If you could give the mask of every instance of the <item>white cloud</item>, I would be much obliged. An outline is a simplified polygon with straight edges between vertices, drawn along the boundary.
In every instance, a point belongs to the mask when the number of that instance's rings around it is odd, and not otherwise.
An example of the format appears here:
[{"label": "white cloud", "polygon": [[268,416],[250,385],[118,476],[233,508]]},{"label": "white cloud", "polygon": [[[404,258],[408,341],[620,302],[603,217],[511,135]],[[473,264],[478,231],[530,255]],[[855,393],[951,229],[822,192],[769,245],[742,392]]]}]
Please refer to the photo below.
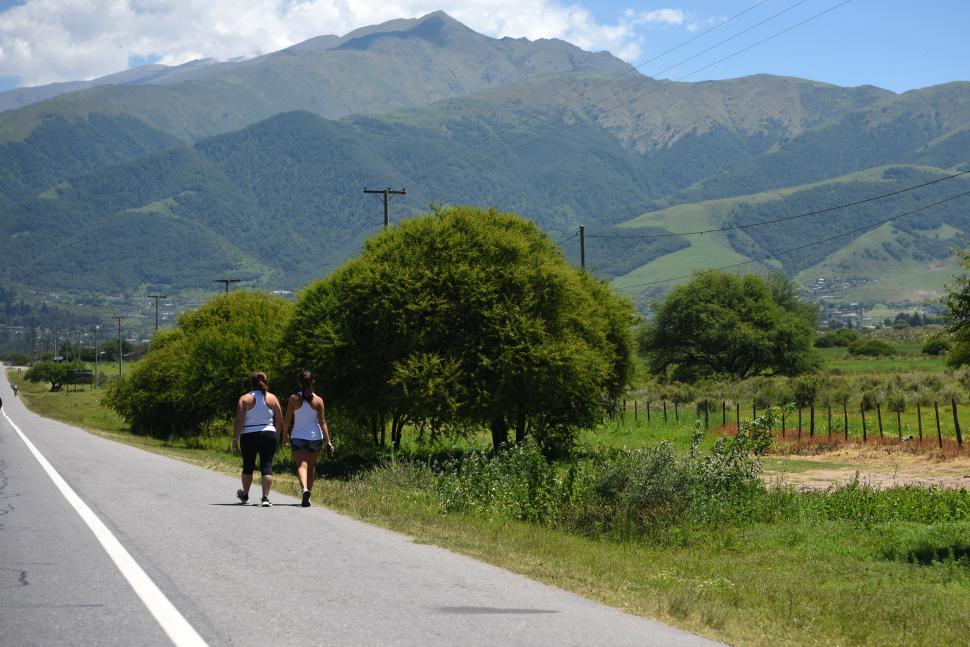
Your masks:
[{"label": "white cloud", "polygon": [[476,31],[498,37],[561,38],[585,49],[610,51],[631,62],[640,56],[643,37],[637,30],[645,25],[683,26],[686,20],[684,11],[668,8],[622,12],[615,24],[602,24],[579,4],[565,4],[560,0],[459,0],[443,4],[440,0],[389,0],[383,3],[358,0],[111,0],[29,0],[0,14],[0,77],[18,77],[21,85],[36,85],[59,81],[93,78],[125,69],[129,60],[156,59],[165,64],[178,64],[198,58],[234,59],[274,51],[318,35],[343,34],[359,27],[402,17],[417,17],[441,8]]},{"label": "white cloud", "polygon": [[634,15],[634,21],[638,24],[643,24],[656,23],[670,25],[680,25],[684,23],[686,19],[686,15],[684,11],[678,9],[662,8],[664,9],[653,10],[639,13]]}]

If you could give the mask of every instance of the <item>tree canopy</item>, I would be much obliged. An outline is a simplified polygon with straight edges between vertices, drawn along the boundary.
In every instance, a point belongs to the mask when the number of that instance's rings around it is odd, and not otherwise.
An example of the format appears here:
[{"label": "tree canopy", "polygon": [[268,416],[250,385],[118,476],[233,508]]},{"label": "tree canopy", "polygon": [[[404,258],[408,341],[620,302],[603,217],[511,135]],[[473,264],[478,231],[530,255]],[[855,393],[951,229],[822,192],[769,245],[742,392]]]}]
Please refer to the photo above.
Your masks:
[{"label": "tree canopy", "polygon": [[[955,284],[949,287],[948,293],[943,300],[947,308],[947,330],[952,333],[953,341],[953,348],[948,354],[946,362],[949,367],[956,368],[970,363],[970,276],[964,274],[955,277]],[[958,252],[964,269],[970,269],[970,250],[962,250]]]},{"label": "tree canopy", "polygon": [[84,370],[85,366],[80,362],[56,362],[49,360],[36,362],[25,374],[24,378],[31,382],[49,382],[51,385],[51,391],[59,391],[64,383],[67,381],[71,373]]},{"label": "tree canopy", "polygon": [[215,298],[197,310],[181,315],[178,327],[157,334],[147,355],[138,363],[124,380],[113,383],[109,389],[107,403],[132,426],[134,432],[161,436],[194,434],[208,420],[233,416],[238,396],[249,388],[249,374],[257,370],[266,371],[271,381],[279,375],[278,360],[282,332],[293,306],[283,299],[256,292],[237,291]]},{"label": "tree canopy", "polygon": [[392,439],[398,444],[405,423],[436,434],[489,426],[496,448],[507,442],[509,430],[514,429],[518,440],[531,435],[548,449],[563,449],[575,429],[595,423],[617,401],[630,377],[632,304],[612,294],[604,284],[568,264],[561,253],[535,224],[512,214],[467,207],[445,208],[384,231],[367,242],[361,256],[301,292],[287,335],[291,366],[312,369],[324,391],[357,420],[369,422],[375,436],[384,419],[391,421]]},{"label": "tree canopy", "polygon": [[642,337],[641,347],[648,355],[651,372],[684,381],[716,376],[728,376],[738,379],[765,374],[795,375],[811,370],[815,361],[811,346],[814,333],[815,311],[811,306],[798,300],[789,281],[783,277],[763,278],[753,274],[740,277],[721,272],[704,272],[696,275],[686,284],[674,288],[662,303],[655,304],[656,316]]}]

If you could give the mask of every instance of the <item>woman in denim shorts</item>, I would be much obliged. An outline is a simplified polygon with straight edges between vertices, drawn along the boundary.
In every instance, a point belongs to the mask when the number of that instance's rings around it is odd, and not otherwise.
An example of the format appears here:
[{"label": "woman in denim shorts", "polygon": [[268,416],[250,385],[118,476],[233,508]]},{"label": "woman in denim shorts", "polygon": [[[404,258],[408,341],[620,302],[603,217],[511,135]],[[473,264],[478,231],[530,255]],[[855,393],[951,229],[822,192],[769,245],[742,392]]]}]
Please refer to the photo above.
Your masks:
[{"label": "woman in denim shorts", "polygon": [[291,446],[297,467],[298,478],[303,489],[302,506],[309,507],[311,492],[315,477],[317,457],[325,445],[328,453],[332,458],[334,451],[324,413],[324,399],[312,391],[315,384],[314,377],[310,371],[303,371],[299,376],[301,391],[289,396],[283,428],[283,444]]}]

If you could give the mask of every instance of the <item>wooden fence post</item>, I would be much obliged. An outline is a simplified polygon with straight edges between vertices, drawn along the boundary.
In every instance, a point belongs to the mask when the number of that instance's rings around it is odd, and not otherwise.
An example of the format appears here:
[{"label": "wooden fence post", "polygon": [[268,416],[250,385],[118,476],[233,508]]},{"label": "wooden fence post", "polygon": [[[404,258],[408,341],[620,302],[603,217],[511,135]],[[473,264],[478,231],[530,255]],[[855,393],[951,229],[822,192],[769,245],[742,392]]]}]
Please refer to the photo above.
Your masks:
[{"label": "wooden fence post", "polygon": [[662,400],[663,410],[663,417],[665,425],[668,421],[667,410],[666,400],[664,399]]},{"label": "wooden fence post", "polygon": [[831,404],[827,402],[827,425],[828,437],[830,441],[832,438],[832,411]]},{"label": "wooden fence post", "polygon": [[802,408],[799,404],[798,411],[798,420],[797,437],[797,441],[800,442],[802,434]]},{"label": "wooden fence post", "polygon": [[650,404],[650,400],[646,401],[646,413],[648,426],[650,425],[651,419]]},{"label": "wooden fence post", "polygon": [[636,426],[638,423],[638,404],[636,400],[634,400],[634,420]]},{"label": "wooden fence post", "polygon": [[897,422],[898,438],[901,442],[902,441],[901,418],[901,412],[898,410],[896,411],[897,415]]},{"label": "wooden fence post", "polygon": [[957,403],[954,397],[951,402],[954,424],[957,440],[958,446],[961,447],[963,443],[962,434],[958,417]]},{"label": "wooden fence post", "polygon": [[844,427],[844,438],[847,443],[848,440],[849,432],[849,428],[847,410],[847,400],[843,400]]},{"label": "wooden fence post", "polygon": [[726,427],[726,402],[722,400],[722,427]]},{"label": "wooden fence post", "polygon": [[867,428],[866,424],[864,404],[860,404],[860,408],[862,420],[863,443],[867,443]]},{"label": "wooden fence post", "polygon": [[679,401],[675,398],[674,403],[675,422],[679,424]]},{"label": "wooden fence post", "polygon": [[707,402],[705,402],[704,409],[704,422],[705,430],[709,430],[709,407],[707,406]]},{"label": "wooden fence post", "polygon": [[938,444],[940,449],[942,449],[942,438],[938,406],[938,402],[934,401],[934,407],[936,422],[936,426],[938,438]]},{"label": "wooden fence post", "polygon": [[752,420],[754,420],[757,416],[757,412],[756,403],[754,400],[752,403]]},{"label": "wooden fence post", "polygon": [[813,438],[815,430],[815,416],[814,401],[810,405],[810,437]]},{"label": "wooden fence post", "polygon": [[736,401],[736,433],[740,432],[740,403]]},{"label": "wooden fence post", "polygon": [[921,407],[920,402],[921,401],[917,400],[917,408],[918,428],[918,432],[919,442],[922,443],[923,439],[923,432],[921,414]]},{"label": "wooden fence post", "polygon": [[879,433],[881,439],[883,436],[883,426],[881,416],[881,408],[878,402],[876,404]]},{"label": "wooden fence post", "polygon": [[786,416],[784,409],[782,410],[781,429],[781,438],[785,438]]}]

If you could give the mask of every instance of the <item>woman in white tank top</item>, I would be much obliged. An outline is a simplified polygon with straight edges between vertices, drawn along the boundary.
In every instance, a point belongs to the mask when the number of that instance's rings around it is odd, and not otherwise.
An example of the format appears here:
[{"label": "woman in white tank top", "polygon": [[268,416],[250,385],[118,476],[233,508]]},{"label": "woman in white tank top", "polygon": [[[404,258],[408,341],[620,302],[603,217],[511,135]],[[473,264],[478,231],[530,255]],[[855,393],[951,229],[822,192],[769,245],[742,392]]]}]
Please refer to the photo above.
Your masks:
[{"label": "woman in white tank top", "polygon": [[290,396],[283,426],[283,445],[292,447],[298,478],[303,489],[302,506],[309,507],[312,488],[316,473],[316,462],[322,448],[326,446],[328,454],[333,457],[334,451],[324,413],[324,399],[312,391],[315,383],[312,373],[304,370],[300,375],[301,391]]},{"label": "woman in white tank top", "polygon": [[279,430],[282,426],[282,412],[278,399],[268,391],[268,381],[265,373],[256,372],[251,375],[251,391],[240,397],[237,407],[232,444],[233,453],[242,453],[243,465],[241,480],[242,488],[236,491],[239,501],[244,504],[248,503],[249,493],[253,478],[253,472],[257,467],[257,455],[259,459],[258,468],[261,473],[262,495],[261,506],[270,507],[269,494],[273,479],[272,463],[278,444]]}]

